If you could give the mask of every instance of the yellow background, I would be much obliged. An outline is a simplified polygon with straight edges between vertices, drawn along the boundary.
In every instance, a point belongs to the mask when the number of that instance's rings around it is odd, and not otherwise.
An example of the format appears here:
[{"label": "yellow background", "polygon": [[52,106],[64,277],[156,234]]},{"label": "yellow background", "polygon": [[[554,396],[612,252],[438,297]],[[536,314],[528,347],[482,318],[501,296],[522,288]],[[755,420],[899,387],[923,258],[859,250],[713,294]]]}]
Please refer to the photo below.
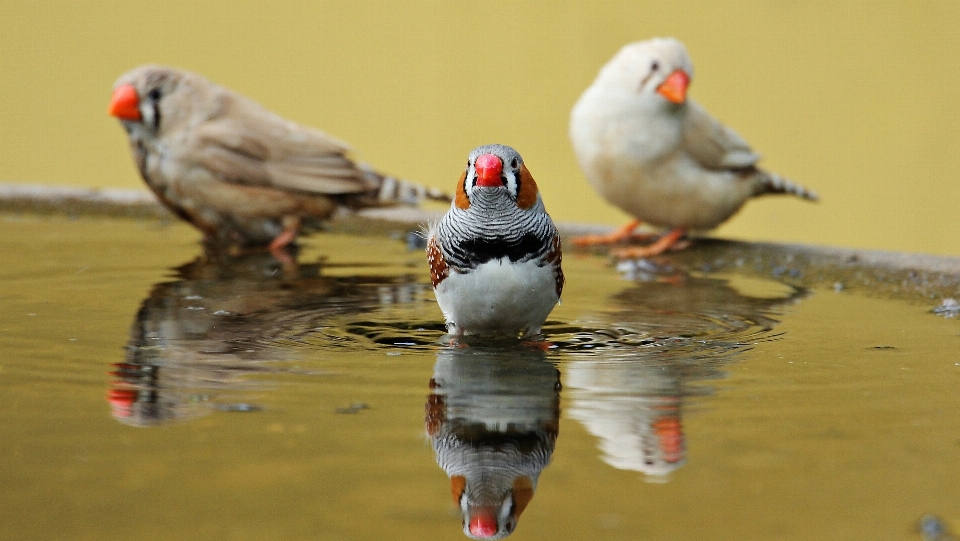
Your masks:
[{"label": "yellow background", "polygon": [[617,224],[626,218],[593,193],[578,170],[566,134],[569,109],[600,68],[624,43],[669,34],[686,42],[696,69],[690,95],[743,135],[765,157],[762,164],[819,192],[823,202],[814,205],[790,198],[768,198],[753,202],[716,232],[721,236],[960,255],[958,161],[960,57],[960,2],[794,2],[762,1],[552,2],[460,1],[377,2],[353,0],[312,2],[0,1],[0,182],[131,187],[142,186],[129,155],[123,130],[104,112],[114,79],[139,63],[162,63],[189,69],[253,98],[289,119],[320,128],[351,143],[360,157],[387,172],[435,186],[452,188],[469,150],[481,144],[501,142],[518,148],[537,180],[555,220]]}]

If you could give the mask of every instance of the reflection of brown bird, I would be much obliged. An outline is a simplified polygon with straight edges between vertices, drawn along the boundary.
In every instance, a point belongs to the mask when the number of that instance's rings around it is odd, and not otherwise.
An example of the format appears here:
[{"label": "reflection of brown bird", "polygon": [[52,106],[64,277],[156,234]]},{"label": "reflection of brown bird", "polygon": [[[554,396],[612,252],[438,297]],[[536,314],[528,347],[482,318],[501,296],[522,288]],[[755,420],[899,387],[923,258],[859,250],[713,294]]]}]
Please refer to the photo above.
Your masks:
[{"label": "reflection of brown bird", "polygon": [[435,450],[437,462],[450,477],[452,495],[462,514],[464,534],[473,539],[502,539],[513,532],[522,513],[532,499],[540,473],[547,465],[553,452],[559,424],[559,373],[553,365],[545,360],[543,352],[535,349],[499,349],[471,347],[443,349],[438,354],[427,404],[426,429]]},{"label": "reflection of brown bird", "polygon": [[273,250],[292,242],[302,227],[314,227],[338,211],[417,202],[425,198],[449,201],[448,197],[437,191],[386,176],[348,158],[348,145],[316,130],[298,125],[273,114],[251,100],[192,73],[164,67],[142,66],[122,75],[115,85],[108,113],[118,118],[128,133],[132,151],[142,177],[164,205],[202,231],[208,240],[216,244],[245,245],[269,245]]},{"label": "reflection of brown bird", "polygon": [[760,158],[743,138],[714,118],[699,105],[685,96],[693,72],[692,63],[683,44],[672,38],[658,38],[625,46],[601,69],[595,81],[580,97],[571,114],[570,135],[579,163],[591,185],[609,202],[635,217],[634,221],[612,235],[574,239],[575,244],[614,242],[629,237],[633,229],[642,221],[671,231],[650,247],[619,252],[622,256],[641,257],[659,254],[670,248],[689,230],[712,229],[736,213],[749,198],[769,194],[790,194],[816,201],[816,194],[779,176],[756,167]]},{"label": "reflection of brown bird", "polygon": [[252,381],[245,376],[260,372],[281,372],[285,366],[273,363],[294,357],[288,342],[307,336],[332,318],[368,312],[381,306],[420,298],[416,291],[425,291],[427,286],[417,283],[412,276],[322,276],[320,264],[302,264],[290,269],[268,253],[260,252],[234,258],[222,253],[205,256],[176,269],[177,279],[155,285],[141,305],[131,329],[124,361],[113,365],[115,379],[108,393],[113,416],[119,421],[133,426],[149,426],[203,416],[218,408],[253,409],[257,407],[225,405],[223,401],[263,389],[264,381]]}]

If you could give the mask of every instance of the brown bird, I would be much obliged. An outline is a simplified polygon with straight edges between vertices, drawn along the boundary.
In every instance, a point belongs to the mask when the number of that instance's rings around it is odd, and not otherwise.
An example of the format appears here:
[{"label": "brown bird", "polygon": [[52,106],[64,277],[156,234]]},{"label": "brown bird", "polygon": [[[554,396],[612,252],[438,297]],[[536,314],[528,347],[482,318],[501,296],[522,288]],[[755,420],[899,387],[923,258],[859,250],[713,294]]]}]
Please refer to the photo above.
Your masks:
[{"label": "brown bird", "polygon": [[816,201],[816,194],[776,174],[756,167],[760,157],[741,136],[721,123],[685,94],[694,71],[684,44],[673,38],[657,38],[626,45],[601,69],[596,79],[578,100],[571,113],[570,137],[580,165],[590,183],[604,198],[636,218],[612,235],[574,239],[574,244],[585,245],[626,239],[641,221],[671,230],[656,243],[642,249],[621,251],[621,256],[642,257],[659,254],[672,246],[689,230],[702,230],[714,228],[737,212],[749,198],[769,194],[789,194]]},{"label": "brown bird", "polygon": [[119,119],[127,132],[134,158],[144,180],[165,206],[203,232],[207,242],[216,245],[249,246],[267,245],[274,251],[292,242],[303,227],[310,230],[339,211],[400,204],[415,204],[424,199],[451,200],[442,192],[384,175],[363,164],[355,163],[348,155],[348,145],[319,131],[285,120],[247,98],[195,74],[167,67],[146,65],[122,75],[115,84],[108,112]]}]

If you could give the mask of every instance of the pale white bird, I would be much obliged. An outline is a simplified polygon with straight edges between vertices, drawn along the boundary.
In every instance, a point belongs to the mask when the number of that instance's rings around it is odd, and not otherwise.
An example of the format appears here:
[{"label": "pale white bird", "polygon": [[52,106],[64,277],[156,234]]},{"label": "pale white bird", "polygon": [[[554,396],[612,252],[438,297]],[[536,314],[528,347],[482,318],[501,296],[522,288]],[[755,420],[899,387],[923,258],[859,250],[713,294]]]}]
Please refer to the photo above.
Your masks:
[{"label": "pale white bird", "polygon": [[769,194],[789,194],[810,200],[818,199],[815,193],[780,176],[756,167],[760,158],[741,136],[715,119],[700,105],[687,97],[687,89],[693,74],[692,62],[683,44],[674,38],[657,38],[626,45],[601,69],[596,79],[577,101],[571,113],[569,133],[579,164],[590,184],[609,202],[636,218],[624,227],[609,235],[581,237],[572,241],[579,245],[617,242],[630,237],[633,230],[642,222],[670,230],[660,240],[647,247],[619,251],[618,256],[641,257],[659,254],[670,248],[690,230],[706,230],[716,227],[737,212],[749,198]]}]

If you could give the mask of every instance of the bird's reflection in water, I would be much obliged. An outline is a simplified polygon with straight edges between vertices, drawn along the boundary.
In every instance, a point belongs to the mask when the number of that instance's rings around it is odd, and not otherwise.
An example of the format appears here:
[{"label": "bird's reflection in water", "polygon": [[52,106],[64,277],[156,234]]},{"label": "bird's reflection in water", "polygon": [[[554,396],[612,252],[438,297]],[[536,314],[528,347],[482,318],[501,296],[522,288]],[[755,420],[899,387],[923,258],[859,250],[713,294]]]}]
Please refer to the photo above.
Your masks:
[{"label": "bird's reflection in water", "polygon": [[256,411],[258,406],[242,401],[265,384],[251,379],[251,374],[283,371],[283,366],[272,361],[289,360],[296,354],[290,343],[309,334],[330,317],[369,311],[385,304],[417,298],[416,289],[424,288],[410,276],[382,276],[370,275],[339,277],[322,276],[320,263],[296,264],[292,255],[279,261],[267,252],[237,256],[209,253],[175,269],[173,280],[156,284],[137,312],[123,362],[114,364],[111,374],[116,378],[107,394],[113,416],[125,425],[146,426],[194,418],[218,409],[234,411]]},{"label": "bird's reflection in water", "polygon": [[473,539],[502,539],[513,532],[522,513],[533,497],[540,473],[549,463],[558,433],[560,380],[558,370],[539,349],[516,345],[500,347],[454,347],[442,349],[438,354],[426,407],[426,430],[435,451],[438,464],[450,478],[453,499],[462,513],[464,534]]},{"label": "bird's reflection in water", "polygon": [[759,340],[771,339],[778,307],[796,302],[807,294],[804,290],[782,286],[774,297],[755,297],[740,292],[724,279],[682,277],[668,281],[637,284],[614,297],[614,309],[600,317],[619,333],[592,348],[573,348],[566,357],[565,383],[570,401],[568,415],[582,423],[599,441],[602,459],[613,468],[643,472],[649,482],[666,482],[669,473],[683,465],[686,459],[686,441],[682,421],[683,404],[687,397],[711,392],[703,381],[722,377],[722,367]]}]

